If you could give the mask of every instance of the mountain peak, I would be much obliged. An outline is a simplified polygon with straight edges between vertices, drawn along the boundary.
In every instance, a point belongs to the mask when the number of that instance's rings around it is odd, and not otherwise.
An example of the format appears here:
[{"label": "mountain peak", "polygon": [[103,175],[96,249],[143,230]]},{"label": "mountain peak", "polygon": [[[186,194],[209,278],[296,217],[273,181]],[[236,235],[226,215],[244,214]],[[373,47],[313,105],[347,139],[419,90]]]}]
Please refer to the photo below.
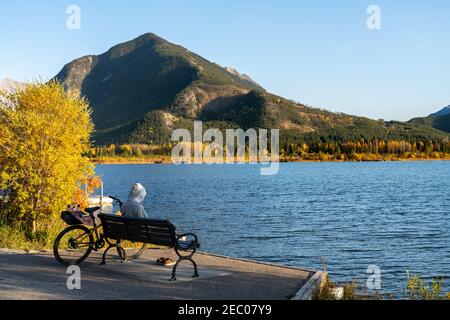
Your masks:
[{"label": "mountain peak", "polygon": [[77,90],[88,99],[93,109],[92,117],[95,124],[97,132],[114,128],[118,135],[127,134],[138,121],[142,119],[150,112],[156,111],[173,112],[178,116],[193,118],[199,115],[204,107],[229,96],[248,93],[251,89],[262,89],[256,83],[247,76],[229,72],[217,64],[213,63],[181,46],[171,43],[152,33],[146,33],[134,39],[114,46],[103,54],[86,56],[68,63],[55,78],[61,82],[65,88]]},{"label": "mountain peak", "polygon": [[0,90],[5,90],[10,92],[14,92],[16,91],[24,86],[24,83],[19,82],[9,78],[4,78],[6,79],[0,80]]},{"label": "mountain peak", "polygon": [[262,87],[255,81],[249,76],[246,74],[242,74],[238,71],[235,69],[231,67],[225,67],[224,69],[230,73],[231,74],[245,81],[247,81],[262,89]]},{"label": "mountain peak", "polygon": [[130,40],[118,45],[118,46],[129,43],[170,43],[161,37],[151,32],[147,32],[149,33],[145,33],[131,40]]},{"label": "mountain peak", "polygon": [[116,45],[111,48],[101,56],[109,56],[110,59],[112,59],[124,56],[134,51],[143,47],[148,48],[152,48],[158,45],[169,44],[167,41],[153,33],[146,33],[133,39]]},{"label": "mountain peak", "polygon": [[444,116],[450,114],[450,105],[449,105],[445,107],[439,111],[430,115],[431,116],[439,117]]}]

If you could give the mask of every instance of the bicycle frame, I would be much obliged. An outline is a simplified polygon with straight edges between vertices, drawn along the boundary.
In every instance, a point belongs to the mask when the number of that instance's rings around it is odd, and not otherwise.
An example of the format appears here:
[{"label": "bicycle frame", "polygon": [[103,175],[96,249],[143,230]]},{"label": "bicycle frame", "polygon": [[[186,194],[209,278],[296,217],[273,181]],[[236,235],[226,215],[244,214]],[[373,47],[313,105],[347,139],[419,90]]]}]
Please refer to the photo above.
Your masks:
[{"label": "bicycle frame", "polygon": [[94,237],[93,250],[96,251],[100,250],[100,249],[104,248],[105,244],[105,240],[103,234],[99,232],[99,230],[102,226],[101,224],[97,225],[94,221],[94,225],[90,230],[89,228],[89,233],[84,233],[77,237],[70,239],[72,241],[77,244],[77,246],[81,248],[89,246],[91,246],[91,244],[89,240],[89,238],[92,234]]},{"label": "bicycle frame", "polygon": [[[99,232],[99,230],[102,226],[102,224],[97,224],[96,221],[94,214],[89,214],[89,215],[93,222],[93,226],[92,227],[87,234],[83,234],[76,238],[70,240],[77,242],[75,243],[84,243],[78,241],[82,241],[87,237],[89,238],[92,234],[94,237],[94,245],[93,250],[96,251],[100,250],[104,248],[106,244],[106,240],[103,234]],[[115,201],[122,207],[123,203],[121,200],[115,197],[109,196],[109,197]],[[88,245],[92,245],[90,243],[90,241]]]}]

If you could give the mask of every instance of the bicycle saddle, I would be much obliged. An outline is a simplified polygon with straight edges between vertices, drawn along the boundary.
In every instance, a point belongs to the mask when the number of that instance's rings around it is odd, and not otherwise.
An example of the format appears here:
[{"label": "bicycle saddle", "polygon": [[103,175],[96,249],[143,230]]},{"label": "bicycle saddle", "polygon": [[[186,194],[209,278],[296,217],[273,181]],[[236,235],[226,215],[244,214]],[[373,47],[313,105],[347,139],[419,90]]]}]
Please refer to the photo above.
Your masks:
[{"label": "bicycle saddle", "polygon": [[85,209],[85,212],[89,214],[92,214],[101,209],[101,208],[99,205],[98,207],[94,207]]}]

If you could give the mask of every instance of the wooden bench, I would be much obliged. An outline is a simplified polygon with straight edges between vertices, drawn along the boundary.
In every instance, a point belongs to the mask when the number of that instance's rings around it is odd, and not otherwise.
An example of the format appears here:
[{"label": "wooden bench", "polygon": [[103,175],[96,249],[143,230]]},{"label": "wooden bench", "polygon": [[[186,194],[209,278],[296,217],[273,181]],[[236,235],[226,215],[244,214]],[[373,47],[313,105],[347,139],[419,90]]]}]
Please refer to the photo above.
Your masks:
[{"label": "wooden bench", "polygon": [[[122,259],[126,262],[126,255],[125,251],[121,246],[122,241],[129,241],[137,243],[149,244],[173,248],[179,258],[173,268],[171,281],[176,280],[176,271],[179,264],[184,261],[190,261],[193,265],[195,271],[193,277],[199,277],[197,265],[192,258],[196,252],[200,247],[197,236],[192,233],[177,235],[175,226],[166,220],[152,219],[128,218],[120,216],[101,214],[99,217],[102,223],[105,239],[109,246],[105,251],[102,258],[102,265],[106,264],[106,256],[108,251],[113,248],[117,249]],[[188,240],[180,240],[185,238],[191,238]]]}]

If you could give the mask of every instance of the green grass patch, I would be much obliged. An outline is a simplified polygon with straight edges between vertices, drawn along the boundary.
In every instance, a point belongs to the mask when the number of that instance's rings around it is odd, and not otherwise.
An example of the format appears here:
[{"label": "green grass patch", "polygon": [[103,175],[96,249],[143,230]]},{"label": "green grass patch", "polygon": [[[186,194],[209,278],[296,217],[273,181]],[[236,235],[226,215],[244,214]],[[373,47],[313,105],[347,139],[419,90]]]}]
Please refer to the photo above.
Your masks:
[{"label": "green grass patch", "polygon": [[25,250],[29,250],[42,249],[46,246],[39,241],[33,240],[26,235],[25,231],[18,227],[13,227],[4,225],[0,225],[0,248],[6,249]]},{"label": "green grass patch", "polygon": [[63,223],[56,222],[45,230],[38,230],[33,236],[26,231],[27,230],[19,225],[9,225],[3,222],[0,222],[0,248],[5,249],[23,250],[27,251],[32,250],[47,250],[52,249],[54,240],[60,231],[61,232],[64,228]]}]

